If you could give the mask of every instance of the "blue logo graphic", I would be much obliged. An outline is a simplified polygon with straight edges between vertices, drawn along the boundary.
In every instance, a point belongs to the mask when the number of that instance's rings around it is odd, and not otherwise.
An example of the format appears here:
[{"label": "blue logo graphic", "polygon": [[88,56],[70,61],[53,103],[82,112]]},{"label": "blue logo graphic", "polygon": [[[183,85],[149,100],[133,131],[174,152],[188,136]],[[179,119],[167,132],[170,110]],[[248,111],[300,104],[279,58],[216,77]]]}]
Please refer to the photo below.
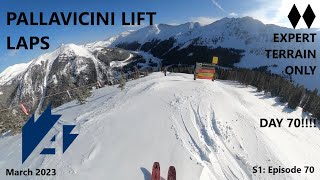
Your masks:
[{"label": "blue logo graphic", "polygon": [[[61,116],[62,115],[52,115],[51,112],[51,106],[49,105],[35,123],[34,119],[34,115],[29,119],[22,129],[22,163],[24,163],[34,150],[53,127],[58,120]],[[76,138],[79,134],[70,134],[73,129],[74,129],[75,125],[63,125],[63,154]],[[55,148],[44,148],[41,152],[40,154],[45,155],[51,155],[55,154]],[[51,140],[51,141],[55,141],[56,137],[57,136],[53,136]]]}]

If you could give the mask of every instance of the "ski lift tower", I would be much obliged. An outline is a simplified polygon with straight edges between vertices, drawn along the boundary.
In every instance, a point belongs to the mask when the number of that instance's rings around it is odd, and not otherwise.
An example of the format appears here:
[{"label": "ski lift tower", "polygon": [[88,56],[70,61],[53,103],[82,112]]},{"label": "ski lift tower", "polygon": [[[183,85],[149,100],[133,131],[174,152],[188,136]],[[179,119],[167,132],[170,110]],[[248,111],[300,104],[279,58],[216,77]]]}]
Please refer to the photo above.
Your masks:
[{"label": "ski lift tower", "polygon": [[196,65],[194,73],[194,80],[199,79],[206,79],[214,81],[215,79],[215,65],[218,64],[218,57],[213,56],[212,63],[196,63]]}]

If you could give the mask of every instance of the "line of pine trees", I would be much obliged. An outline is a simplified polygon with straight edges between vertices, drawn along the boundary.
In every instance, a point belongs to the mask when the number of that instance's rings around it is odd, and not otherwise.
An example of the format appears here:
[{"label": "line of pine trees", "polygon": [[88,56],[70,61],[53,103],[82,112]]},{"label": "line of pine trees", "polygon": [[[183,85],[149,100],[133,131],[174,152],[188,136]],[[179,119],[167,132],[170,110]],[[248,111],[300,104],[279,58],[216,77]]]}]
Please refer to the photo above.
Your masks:
[{"label": "line of pine trees", "polygon": [[287,103],[287,106],[292,109],[299,107],[303,108],[303,111],[311,113],[314,117],[320,120],[320,97],[318,94],[318,89],[311,91],[307,90],[304,86],[299,85],[295,85],[290,81],[281,76],[265,72],[258,71],[256,70],[240,69],[235,69],[230,70],[224,69],[217,69],[217,74],[219,79],[226,80],[231,80],[240,82],[240,83],[248,86],[249,85],[256,87],[259,92],[264,91],[265,93],[269,93],[273,97],[279,97],[282,103]]},{"label": "line of pine trees", "polygon": [[[312,91],[308,90],[302,85],[296,85],[291,81],[279,75],[274,74],[264,71],[267,69],[256,69],[254,70],[238,68],[231,69],[216,69],[216,75],[218,79],[224,80],[228,80],[237,81],[247,86],[250,85],[256,87],[258,92],[262,92],[269,93],[273,97],[279,97],[281,103],[287,103],[287,106],[292,109],[297,109],[295,108],[300,107],[304,110],[302,111],[311,113],[314,118],[320,119],[320,98],[319,94],[318,89]],[[194,67],[190,66],[185,66],[171,66],[168,70],[172,72],[194,74]]]}]

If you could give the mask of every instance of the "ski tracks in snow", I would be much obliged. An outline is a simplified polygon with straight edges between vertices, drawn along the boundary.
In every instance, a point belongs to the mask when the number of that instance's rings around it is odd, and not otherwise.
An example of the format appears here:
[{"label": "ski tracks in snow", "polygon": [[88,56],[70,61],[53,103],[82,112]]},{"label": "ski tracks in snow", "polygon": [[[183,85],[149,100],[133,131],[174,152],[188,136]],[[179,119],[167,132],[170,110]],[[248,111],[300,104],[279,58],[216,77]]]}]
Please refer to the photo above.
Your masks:
[{"label": "ski tracks in snow", "polygon": [[[319,163],[319,158],[313,157],[318,155],[320,143],[318,130],[310,129],[270,128],[264,129],[259,127],[259,118],[297,116],[301,111],[289,112],[284,112],[283,108],[272,98],[267,98],[256,92],[254,88],[241,86],[237,83],[226,81],[212,81],[200,80],[194,81],[192,75],[170,73],[166,78],[162,73],[154,73],[146,77],[127,83],[123,91],[115,87],[108,87],[95,90],[86,104],[81,105],[71,102],[56,108],[53,113],[62,115],[53,132],[57,134],[56,143],[61,144],[62,138],[61,125],[66,124],[76,124],[75,133],[79,134],[71,148],[62,155],[62,148],[58,148],[55,156],[37,156],[38,152],[27,162],[26,167],[35,168],[46,168],[55,167],[60,171],[57,178],[68,179],[90,179],[92,175],[97,179],[105,179],[107,172],[118,172],[109,174],[110,179],[141,179],[143,174],[139,171],[139,167],[146,167],[156,160],[160,161],[164,166],[175,165],[178,170],[179,177],[183,179],[216,180],[269,180],[304,179],[313,180],[315,176],[290,176],[283,174],[274,176],[269,174],[252,174],[252,166],[267,166],[315,165]],[[14,143],[9,144],[10,137],[6,139],[1,139],[0,143],[5,155],[0,156],[0,167],[20,162],[20,158],[16,158],[18,151],[11,152],[22,146],[19,137],[14,137]],[[49,137],[41,147],[51,147]],[[31,177],[28,179],[51,179],[49,178]],[[127,168],[127,174],[117,170]]]},{"label": "ski tracks in snow", "polygon": [[[207,91],[211,91],[208,89],[203,90],[197,89],[194,90],[199,93],[195,96],[188,96],[187,93],[180,92],[174,94],[174,100],[170,101],[170,106],[174,106],[177,111],[173,112],[172,119],[174,123],[176,136],[179,138],[183,145],[204,168],[210,171],[212,177],[219,179],[252,179],[249,172],[249,167],[250,167],[244,157],[240,154],[236,154],[230,150],[224,141],[228,141],[230,135],[232,130],[229,126],[225,126],[226,132],[220,132],[223,127],[220,121],[215,120],[214,108],[210,102],[214,99],[208,97]],[[236,164],[237,167],[230,167],[231,164]],[[236,143],[241,146],[239,142]]]}]

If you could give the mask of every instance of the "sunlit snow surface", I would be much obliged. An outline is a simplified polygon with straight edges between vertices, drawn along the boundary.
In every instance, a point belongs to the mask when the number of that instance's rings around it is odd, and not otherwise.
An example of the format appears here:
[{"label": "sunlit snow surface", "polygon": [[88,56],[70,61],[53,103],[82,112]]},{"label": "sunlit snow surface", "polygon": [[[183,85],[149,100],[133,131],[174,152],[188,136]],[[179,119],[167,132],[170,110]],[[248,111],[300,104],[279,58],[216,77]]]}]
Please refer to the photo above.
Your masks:
[{"label": "sunlit snow surface", "polygon": [[[21,164],[21,135],[0,138],[0,179],[32,179],[85,180],[89,179],[100,180],[149,180],[152,164],[156,161],[160,162],[162,177],[166,178],[168,169],[171,164],[176,167],[178,180],[234,180],[238,179],[271,180],[299,180],[303,179],[312,180],[319,179],[320,175],[319,167],[320,161],[320,134],[317,128],[304,129],[300,128],[288,128],[285,121],[285,127],[279,128],[259,128],[259,118],[285,118],[292,117],[296,118],[307,117],[301,110],[291,111],[275,99],[261,93],[256,92],[255,88],[242,86],[237,83],[228,81],[221,81],[193,80],[193,75],[179,74],[170,74],[165,77],[160,73],[154,73],[150,76],[129,82],[123,91],[115,87],[106,87],[95,91],[86,104],[80,105],[73,101],[53,110],[53,114],[62,114],[59,122],[24,164]],[[272,166],[294,167],[315,166],[316,170],[314,174],[302,174],[296,175],[280,174],[274,176],[270,174],[252,174],[252,167],[257,165],[265,167]],[[57,177],[6,177],[4,170],[8,168],[22,169],[27,168],[57,168]],[[73,133],[80,134],[64,155],[62,153],[61,124],[77,124]],[[56,147],[56,155],[52,156],[37,155],[45,147]],[[50,139],[54,134],[58,134],[56,143],[51,143]]]}]

